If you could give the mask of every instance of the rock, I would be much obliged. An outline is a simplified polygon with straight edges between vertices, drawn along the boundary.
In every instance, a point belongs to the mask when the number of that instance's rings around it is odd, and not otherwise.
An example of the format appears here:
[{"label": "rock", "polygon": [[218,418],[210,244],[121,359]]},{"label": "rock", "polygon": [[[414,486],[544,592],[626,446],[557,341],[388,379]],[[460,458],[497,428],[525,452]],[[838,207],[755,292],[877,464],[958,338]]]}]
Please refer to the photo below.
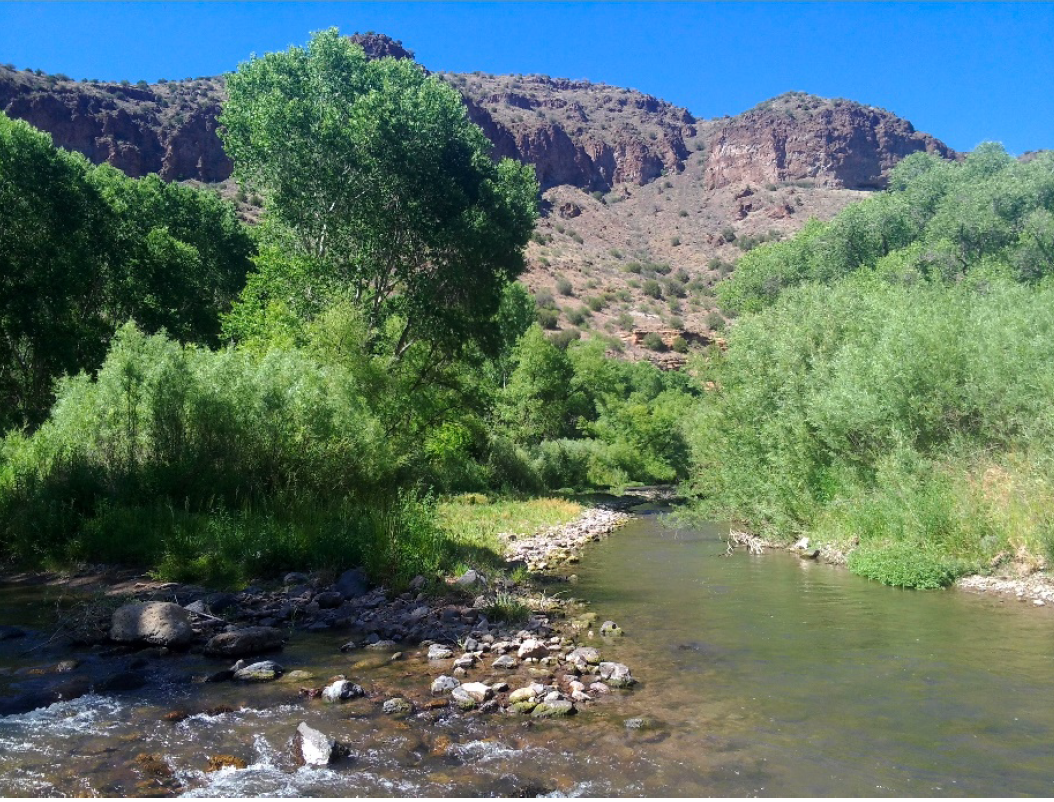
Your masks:
[{"label": "rock", "polygon": [[427,584],[427,580],[423,575],[418,575],[413,578],[409,584],[410,591],[418,592]]},{"label": "rock", "polygon": [[510,704],[509,709],[512,712],[520,714],[527,714],[532,712],[539,704],[536,699],[532,698],[523,700]]},{"label": "rock", "polygon": [[347,680],[337,680],[324,688],[321,694],[323,701],[330,703],[335,703],[365,696],[365,691],[358,685]]},{"label": "rock", "polygon": [[460,686],[451,691],[451,699],[461,710],[469,710],[477,706],[477,700]]},{"label": "rock", "polygon": [[599,665],[600,661],[600,654],[598,650],[592,647],[585,646],[576,648],[568,654],[566,658],[567,662],[582,668],[589,666]]},{"label": "rock", "polygon": [[284,669],[278,664],[273,661],[267,660],[254,663],[235,670],[233,676],[234,680],[245,682],[264,682],[276,680],[284,673]]},{"label": "rock", "polygon": [[343,603],[344,597],[339,591],[328,591],[317,594],[314,598],[314,602],[317,603],[320,609],[334,609],[338,607]]},{"label": "rock", "polygon": [[453,669],[452,673],[455,677],[462,678],[467,676],[467,671],[464,667],[458,666]]},{"label": "rock", "polygon": [[234,594],[222,592],[207,595],[204,600],[207,606],[208,611],[214,614],[220,614],[238,607],[238,599]]},{"label": "rock", "polygon": [[304,682],[313,679],[315,675],[309,671],[300,669],[296,669],[285,674],[282,681],[291,682]]},{"label": "rock", "polygon": [[816,548],[809,549],[801,550],[798,553],[802,559],[810,559],[815,560],[819,558],[820,554],[820,549]]},{"label": "rock", "polygon": [[206,676],[202,681],[206,683],[213,683],[224,682],[232,680],[234,675],[234,670],[229,668],[212,673]]},{"label": "rock", "polygon": [[301,722],[297,728],[294,740],[294,746],[298,764],[312,766],[327,766],[339,756],[336,742],[319,731],[309,726],[305,722]]},{"label": "rock", "polygon": [[592,682],[588,690],[596,694],[605,694],[610,693],[610,689],[608,685],[602,682]]},{"label": "rock", "polygon": [[366,594],[369,589],[369,584],[367,576],[364,570],[360,568],[356,568],[344,572],[339,578],[334,587],[335,590],[341,593],[344,598],[349,599],[356,599]]},{"label": "rock", "polygon": [[632,676],[628,667],[623,664],[614,662],[601,662],[599,666],[599,673],[601,677],[610,688],[627,688],[637,683]]},{"label": "rock", "polygon": [[473,569],[469,569],[460,577],[455,580],[455,585],[456,585],[462,588],[471,588],[478,584],[485,584],[485,581],[479,573]]},{"label": "rock", "polygon": [[434,680],[431,685],[431,693],[436,695],[452,691],[461,684],[458,680],[453,677],[445,675],[441,675]]},{"label": "rock", "polygon": [[394,697],[387,700],[383,703],[382,709],[385,714],[394,715],[405,715],[413,712],[413,706],[411,702],[401,697]]},{"label": "rock", "polygon": [[464,651],[467,653],[479,651],[480,645],[478,641],[470,637],[465,640],[463,646]]},{"label": "rock", "polygon": [[554,718],[572,715],[577,712],[576,708],[572,702],[568,700],[558,699],[558,700],[543,702],[535,707],[531,715],[535,718]]},{"label": "rock", "polygon": [[309,575],[299,572],[289,572],[283,578],[283,585],[290,586],[302,585],[309,582]]},{"label": "rock", "polygon": [[453,650],[448,647],[441,644],[433,644],[429,647],[428,654],[428,660],[443,660],[452,658],[454,654]]},{"label": "rock", "polygon": [[368,644],[365,648],[369,650],[382,651],[387,651],[398,648],[398,644],[394,641],[385,639],[386,640],[381,640]]},{"label": "rock", "polygon": [[189,613],[177,604],[167,602],[129,603],[117,609],[111,618],[110,639],[120,643],[142,643],[172,647],[187,646],[194,636]]},{"label": "rock", "polygon": [[600,631],[601,636],[609,637],[620,636],[624,634],[622,629],[614,622],[609,620],[604,622],[601,626]]},{"label": "rock", "polygon": [[537,695],[533,688],[527,687],[514,690],[509,697],[510,703],[514,704],[535,699]]},{"label": "rock", "polygon": [[518,650],[517,654],[520,659],[531,658],[542,658],[548,656],[549,652],[548,648],[542,641],[532,638],[528,638],[523,641]]},{"label": "rock", "polygon": [[518,664],[517,660],[510,655],[502,655],[495,660],[492,664],[492,668],[499,669],[511,670],[517,668]]},{"label": "rock", "polygon": [[478,659],[473,654],[466,654],[456,659],[453,664],[455,668],[461,668],[468,669],[473,667]]},{"label": "rock", "polygon": [[488,700],[492,697],[494,693],[490,686],[479,682],[463,683],[459,688],[463,693],[467,694],[480,703]]},{"label": "rock", "polygon": [[199,599],[187,604],[184,608],[187,612],[198,615],[202,615],[207,613],[207,606],[204,600]]},{"label": "rock", "polygon": [[807,537],[803,537],[791,546],[792,550],[800,551],[809,549],[810,539]]},{"label": "rock", "polygon": [[237,657],[253,655],[281,649],[284,641],[284,631],[272,627],[252,626],[218,634],[211,638],[205,645],[205,654],[212,656]]},{"label": "rock", "polygon": [[137,690],[146,685],[146,678],[141,672],[131,671],[121,671],[110,675],[96,683],[94,689],[96,693],[116,693]]}]

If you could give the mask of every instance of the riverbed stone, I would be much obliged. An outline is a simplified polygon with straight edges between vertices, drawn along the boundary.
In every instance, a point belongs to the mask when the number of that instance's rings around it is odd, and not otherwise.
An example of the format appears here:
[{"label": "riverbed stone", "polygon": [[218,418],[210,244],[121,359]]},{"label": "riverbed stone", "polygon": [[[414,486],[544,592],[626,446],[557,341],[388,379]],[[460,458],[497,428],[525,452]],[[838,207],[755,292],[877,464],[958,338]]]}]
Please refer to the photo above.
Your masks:
[{"label": "riverbed stone", "polygon": [[601,677],[610,688],[627,688],[636,684],[636,680],[632,676],[629,668],[624,664],[613,662],[601,662],[599,666],[599,673]]},{"label": "riverbed stone", "polygon": [[124,605],[114,612],[111,620],[110,639],[120,643],[141,643],[172,647],[187,646],[194,636],[189,613],[178,604],[167,602],[149,602]]},{"label": "riverbed stone", "polygon": [[518,664],[517,660],[510,655],[502,655],[495,660],[492,664],[492,668],[499,669],[512,670],[517,668]]},{"label": "riverbed stone", "polygon": [[322,700],[329,703],[336,703],[365,696],[365,690],[355,683],[347,680],[338,680],[324,687],[321,696]]},{"label": "riverbed stone", "polygon": [[382,706],[383,713],[391,715],[405,715],[413,712],[413,706],[411,702],[404,698],[400,697],[394,697],[385,701]]},{"label": "riverbed stone", "polygon": [[549,653],[549,649],[547,645],[541,641],[530,637],[523,640],[518,650],[517,654],[520,659],[534,658],[537,659],[546,657]]},{"label": "riverbed stone", "polygon": [[465,654],[455,660],[453,664],[455,668],[461,668],[468,669],[473,667],[477,661],[476,655],[469,654]]},{"label": "riverbed stone", "polygon": [[460,686],[460,681],[448,675],[442,675],[433,680],[431,687],[431,694],[440,694],[449,692]]},{"label": "riverbed stone", "polygon": [[297,762],[310,766],[327,766],[335,759],[337,751],[335,740],[306,724],[306,722],[301,722],[297,728],[294,742]]},{"label": "riverbed stone", "polygon": [[475,708],[478,703],[476,699],[460,686],[453,689],[451,696],[452,701],[462,710],[469,710]]},{"label": "riverbed stone", "polygon": [[460,690],[472,697],[477,701],[481,703],[490,699],[494,693],[490,686],[480,682],[472,682],[470,683],[465,683],[460,686]]},{"label": "riverbed stone", "polygon": [[570,700],[558,699],[550,702],[543,702],[535,707],[531,714],[535,718],[557,718],[572,715],[577,712],[575,706]]},{"label": "riverbed stone", "polygon": [[429,660],[443,660],[452,658],[454,654],[453,650],[443,644],[434,643],[429,648],[427,656]]},{"label": "riverbed stone", "polygon": [[318,604],[319,608],[325,610],[338,608],[343,603],[344,597],[339,591],[325,591],[314,596],[314,602]]},{"label": "riverbed stone", "polygon": [[244,682],[264,682],[276,680],[284,673],[283,667],[273,661],[268,660],[253,663],[245,666],[234,671],[233,679]]},{"label": "riverbed stone", "polygon": [[455,580],[455,584],[462,588],[470,588],[480,584],[484,584],[484,580],[481,574],[474,569],[470,569]]},{"label": "riverbed stone", "polygon": [[624,634],[622,629],[613,621],[608,620],[602,623],[600,630],[601,637],[614,637],[621,636]]},{"label": "riverbed stone", "polygon": [[519,714],[529,714],[539,705],[538,701],[532,697],[532,698],[521,700],[510,704],[509,709],[511,712]]},{"label": "riverbed stone", "polygon": [[581,667],[598,665],[601,661],[599,652],[596,648],[587,646],[582,646],[576,648],[569,653],[566,658],[567,662],[577,665]]},{"label": "riverbed stone", "polygon": [[509,698],[510,703],[515,704],[521,702],[528,701],[536,698],[537,694],[533,688],[529,687],[524,687],[513,691],[510,695]]},{"label": "riverbed stone", "polygon": [[281,649],[285,638],[285,633],[281,630],[273,627],[259,626],[250,626],[215,635],[205,644],[205,653],[211,656],[240,657],[253,655]]}]

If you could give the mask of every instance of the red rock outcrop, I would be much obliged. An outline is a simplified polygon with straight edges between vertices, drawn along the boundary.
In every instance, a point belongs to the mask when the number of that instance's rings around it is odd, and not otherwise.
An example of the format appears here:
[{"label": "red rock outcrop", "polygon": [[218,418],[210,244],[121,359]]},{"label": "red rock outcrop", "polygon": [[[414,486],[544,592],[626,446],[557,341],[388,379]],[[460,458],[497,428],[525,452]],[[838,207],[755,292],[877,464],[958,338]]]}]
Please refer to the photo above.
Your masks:
[{"label": "red rock outcrop", "polygon": [[721,124],[710,142],[706,174],[706,186],[711,189],[736,184],[775,184],[792,181],[809,181],[819,186],[866,190],[885,188],[887,171],[904,157],[918,151],[930,152],[945,158],[955,158],[957,154],[932,136],[916,131],[909,122],[884,110],[841,100],[828,100],[800,93],[787,93]]}]

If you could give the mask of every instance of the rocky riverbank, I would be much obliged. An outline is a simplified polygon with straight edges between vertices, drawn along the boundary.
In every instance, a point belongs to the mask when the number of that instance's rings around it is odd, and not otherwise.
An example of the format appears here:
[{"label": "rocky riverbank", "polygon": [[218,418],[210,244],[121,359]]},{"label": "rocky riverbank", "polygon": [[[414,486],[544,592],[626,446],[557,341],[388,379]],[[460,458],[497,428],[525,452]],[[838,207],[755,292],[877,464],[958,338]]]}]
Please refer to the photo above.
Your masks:
[{"label": "rocky riverbank", "polygon": [[[125,676],[127,688],[142,687],[146,665],[165,664],[165,677],[178,673],[181,655],[215,667],[192,681],[262,683],[282,679],[297,682],[296,694],[334,704],[370,696],[387,715],[503,712],[549,719],[569,715],[615,689],[628,689],[636,683],[628,666],[602,658],[603,643],[622,634],[614,622],[597,622],[595,616],[545,594],[532,575],[576,562],[584,545],[607,536],[632,516],[599,506],[585,511],[576,521],[526,537],[506,535],[510,568],[529,572],[517,581],[471,569],[440,584],[418,576],[405,593],[393,594],[381,587],[371,587],[364,572],[355,569],[338,576],[289,572],[268,585],[264,583],[231,593],[113,574],[69,580],[84,593],[94,590],[89,600],[69,608],[46,643],[79,654],[63,667],[61,681],[39,680],[33,688],[0,700],[0,714],[12,714],[95,691],[121,690],[124,686],[102,676]],[[393,696],[369,687],[368,660],[351,663],[361,668],[314,686],[312,671],[285,671],[279,654],[303,633],[337,635],[344,641],[341,650],[353,658],[372,654],[375,666],[398,661],[420,676],[418,692]],[[0,638],[13,641],[29,634],[15,625],[0,628]],[[317,738],[306,753],[318,754]],[[43,636],[26,640],[39,646]]]}]

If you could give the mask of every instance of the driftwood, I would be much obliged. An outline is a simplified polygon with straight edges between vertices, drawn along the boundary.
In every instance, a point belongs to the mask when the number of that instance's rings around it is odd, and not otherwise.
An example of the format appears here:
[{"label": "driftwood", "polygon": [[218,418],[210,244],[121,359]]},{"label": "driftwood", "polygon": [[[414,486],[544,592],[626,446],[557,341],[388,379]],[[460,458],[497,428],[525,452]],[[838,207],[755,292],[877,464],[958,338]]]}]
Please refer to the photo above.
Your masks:
[{"label": "driftwood", "polygon": [[750,554],[757,555],[762,555],[764,542],[761,537],[745,532],[734,530],[730,530],[727,542],[726,556],[730,556],[737,546],[745,546]]}]

